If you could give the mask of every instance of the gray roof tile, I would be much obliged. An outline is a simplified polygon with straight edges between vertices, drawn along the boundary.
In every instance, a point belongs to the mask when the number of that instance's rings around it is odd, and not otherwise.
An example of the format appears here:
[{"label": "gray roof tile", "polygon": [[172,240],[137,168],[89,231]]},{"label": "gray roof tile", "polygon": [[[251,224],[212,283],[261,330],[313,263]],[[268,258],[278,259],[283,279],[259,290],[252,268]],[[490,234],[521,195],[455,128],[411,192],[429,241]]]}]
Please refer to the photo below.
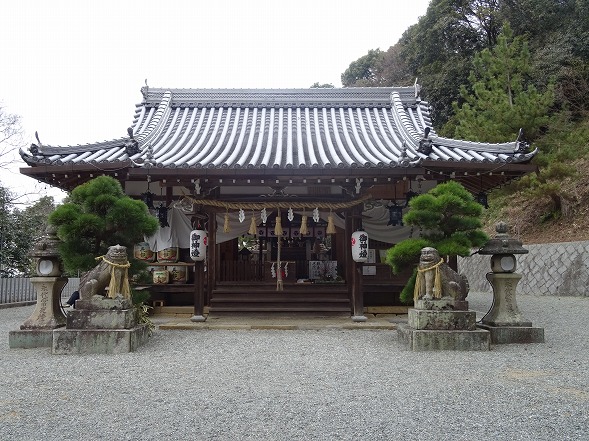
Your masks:
[{"label": "gray roof tile", "polygon": [[[397,167],[404,152],[412,161],[419,158],[437,161],[478,162],[527,162],[535,153],[518,152],[518,142],[495,144],[471,142],[440,137],[431,129],[432,152],[427,156],[417,150],[425,130],[431,123],[428,103],[415,97],[413,87],[400,88],[290,89],[142,89],[144,101],[135,108],[133,133],[142,151],[131,158],[140,159],[151,145],[156,166],[175,168],[253,168]],[[79,146],[37,146],[29,152],[21,151],[21,155],[27,163],[74,164],[114,162],[129,159],[125,146],[129,137]]]}]

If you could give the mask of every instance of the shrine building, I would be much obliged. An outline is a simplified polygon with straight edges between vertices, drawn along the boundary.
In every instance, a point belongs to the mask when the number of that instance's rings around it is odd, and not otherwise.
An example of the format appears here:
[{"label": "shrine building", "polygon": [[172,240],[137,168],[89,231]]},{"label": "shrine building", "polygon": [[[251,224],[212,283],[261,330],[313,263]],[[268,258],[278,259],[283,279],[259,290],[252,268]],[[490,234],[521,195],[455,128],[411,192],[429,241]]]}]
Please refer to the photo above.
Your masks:
[{"label": "shrine building", "polygon": [[[27,165],[20,173],[67,191],[99,175],[109,175],[120,181],[127,196],[143,199],[154,214],[160,217],[160,230],[133,250],[136,258],[159,257],[148,264],[155,277],[149,288],[154,302],[165,307],[194,306],[195,313],[274,312],[302,312],[316,314],[344,314],[360,318],[368,308],[400,305],[398,294],[411,274],[393,275],[384,258],[387,249],[416,232],[401,223],[408,199],[450,179],[460,182],[484,206],[487,192],[537,169],[530,162],[536,152],[521,138],[497,144],[464,141],[438,136],[432,126],[429,103],[420,99],[418,86],[413,87],[277,89],[173,89],[142,87],[143,101],[136,106],[132,123],[125,136],[92,144],[68,146],[34,144],[19,153]],[[190,233],[199,228],[208,234],[206,261],[194,263],[190,256]],[[360,229],[369,237],[365,262],[352,260],[351,235]]]}]

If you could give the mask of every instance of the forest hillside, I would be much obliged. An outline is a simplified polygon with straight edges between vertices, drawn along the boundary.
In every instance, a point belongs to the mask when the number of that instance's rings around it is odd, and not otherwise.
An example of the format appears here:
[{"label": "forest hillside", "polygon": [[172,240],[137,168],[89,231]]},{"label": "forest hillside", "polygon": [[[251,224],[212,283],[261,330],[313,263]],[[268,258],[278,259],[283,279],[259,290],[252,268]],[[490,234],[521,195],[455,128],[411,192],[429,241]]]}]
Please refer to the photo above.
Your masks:
[{"label": "forest hillside", "polygon": [[522,128],[526,141],[539,151],[533,160],[539,171],[489,194],[489,209],[485,211],[486,230],[492,235],[496,221],[504,220],[512,226],[512,232],[527,244],[566,241],[589,240],[589,155],[589,0],[432,0],[425,15],[417,23],[406,30],[400,40],[388,49],[373,48],[364,56],[352,62],[341,76],[344,87],[365,86],[407,86],[418,82],[421,86],[421,98],[431,103],[434,128],[440,135],[483,142],[515,140]]}]

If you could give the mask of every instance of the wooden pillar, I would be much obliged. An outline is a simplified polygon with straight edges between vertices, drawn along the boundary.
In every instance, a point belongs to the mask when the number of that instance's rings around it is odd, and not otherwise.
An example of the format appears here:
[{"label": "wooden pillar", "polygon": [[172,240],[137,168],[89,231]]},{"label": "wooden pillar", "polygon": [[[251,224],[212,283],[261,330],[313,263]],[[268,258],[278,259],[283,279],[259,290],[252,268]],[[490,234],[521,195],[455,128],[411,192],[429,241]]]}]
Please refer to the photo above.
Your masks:
[{"label": "wooden pillar", "polygon": [[[363,264],[354,261],[351,257],[351,238],[350,241],[350,249],[349,253],[353,268],[352,287],[352,320],[356,322],[363,322],[367,320],[366,316],[364,316],[364,303],[362,278],[363,280],[362,270]],[[354,207],[351,215],[352,221],[352,232],[350,232],[350,238],[352,233],[360,228],[361,225],[362,205]]]},{"label": "wooden pillar", "polygon": [[170,187],[166,187],[166,198],[165,205],[168,207],[172,204],[173,200],[173,187],[169,186]]},{"label": "wooden pillar", "polygon": [[216,234],[217,230],[216,213],[213,209],[207,212],[208,218],[208,222],[207,231],[209,240],[207,262],[207,283],[206,304],[210,306],[210,301],[214,290],[216,286],[218,265],[217,267],[217,251]]},{"label": "wooden pillar", "polygon": [[367,319],[364,315],[363,283],[363,277],[362,272],[363,264],[361,263],[354,262],[354,270],[353,297],[353,310],[352,321],[366,321]]},{"label": "wooden pillar", "polygon": [[[194,301],[194,314],[190,321],[197,322],[203,322],[207,319],[204,315],[204,310],[205,302],[207,302],[207,292],[205,289],[205,281],[207,281],[207,290],[210,289],[211,283],[205,278],[209,277],[210,271],[211,254],[210,256],[211,249],[214,249],[215,239],[214,234],[211,238],[210,221],[211,217],[209,213],[209,226],[207,232],[208,240],[206,260],[204,261],[196,261],[194,265],[194,293],[193,297]],[[205,265],[207,265],[207,271],[205,274]]]},{"label": "wooden pillar", "polygon": [[205,296],[204,293],[204,269],[205,261],[196,261],[194,267],[195,278],[194,285],[194,314],[192,318],[191,316],[191,321],[196,322],[202,322],[206,320],[204,316],[204,300]]},{"label": "wooden pillar", "polygon": [[351,306],[353,303],[353,295],[354,273],[354,262],[352,258],[351,251],[351,236],[354,230],[353,231],[352,210],[345,211],[345,232],[344,230],[345,238],[344,254],[345,276],[346,283],[348,290],[348,295]]}]

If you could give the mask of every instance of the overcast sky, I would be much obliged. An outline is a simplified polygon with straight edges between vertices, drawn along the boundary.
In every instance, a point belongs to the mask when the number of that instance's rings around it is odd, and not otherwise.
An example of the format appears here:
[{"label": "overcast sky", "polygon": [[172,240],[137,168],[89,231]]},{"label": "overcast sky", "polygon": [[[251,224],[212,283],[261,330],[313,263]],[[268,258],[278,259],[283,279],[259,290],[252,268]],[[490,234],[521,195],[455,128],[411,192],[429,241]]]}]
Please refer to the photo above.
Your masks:
[{"label": "overcast sky", "polygon": [[[425,14],[429,0],[378,0],[346,1],[299,0],[292,2],[274,0],[142,1],[19,0],[2,2],[0,9],[0,44],[2,60],[0,71],[0,99],[8,111],[22,116],[26,146],[34,141],[34,132],[38,131],[42,144],[67,145],[89,143],[125,136],[134,114],[134,105],[141,101],[140,90],[146,79],[150,87],[193,88],[307,88],[315,82],[330,83],[341,88],[340,76],[350,63],[375,48],[386,50],[398,41],[404,31]],[[18,193],[33,189],[43,194],[57,194],[44,186],[35,185],[33,180],[2,170],[0,182]],[[25,165],[20,161],[13,170]]]}]

